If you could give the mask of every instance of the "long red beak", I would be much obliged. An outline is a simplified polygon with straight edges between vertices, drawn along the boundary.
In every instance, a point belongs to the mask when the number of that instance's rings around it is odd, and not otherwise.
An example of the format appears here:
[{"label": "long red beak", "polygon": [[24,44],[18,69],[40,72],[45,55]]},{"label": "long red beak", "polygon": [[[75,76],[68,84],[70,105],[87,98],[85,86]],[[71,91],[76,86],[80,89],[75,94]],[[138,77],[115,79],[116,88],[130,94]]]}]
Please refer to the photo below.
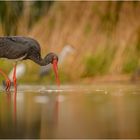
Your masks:
[{"label": "long red beak", "polygon": [[53,62],[53,67],[56,79],[56,82],[59,87],[60,85],[60,83],[58,73],[58,68],[57,63],[58,63],[57,59],[54,59]]}]

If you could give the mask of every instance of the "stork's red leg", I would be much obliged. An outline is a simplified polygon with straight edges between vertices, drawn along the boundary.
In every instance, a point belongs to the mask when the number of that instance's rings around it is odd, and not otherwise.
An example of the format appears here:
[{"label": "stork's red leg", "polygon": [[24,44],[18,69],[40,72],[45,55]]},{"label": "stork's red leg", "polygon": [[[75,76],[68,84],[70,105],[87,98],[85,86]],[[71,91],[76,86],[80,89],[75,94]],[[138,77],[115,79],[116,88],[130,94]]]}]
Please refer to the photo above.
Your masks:
[{"label": "stork's red leg", "polygon": [[15,92],[16,94],[17,89],[16,76],[16,67],[17,63],[16,62],[14,66],[13,79]]},{"label": "stork's red leg", "polygon": [[11,82],[7,75],[0,69],[0,73],[5,77],[6,81],[6,91],[9,91],[10,90]]},{"label": "stork's red leg", "polygon": [[15,63],[14,68],[13,76],[14,88],[14,120],[16,124],[16,101],[17,89],[17,85],[16,80],[17,82],[16,77],[16,67],[17,63]]}]

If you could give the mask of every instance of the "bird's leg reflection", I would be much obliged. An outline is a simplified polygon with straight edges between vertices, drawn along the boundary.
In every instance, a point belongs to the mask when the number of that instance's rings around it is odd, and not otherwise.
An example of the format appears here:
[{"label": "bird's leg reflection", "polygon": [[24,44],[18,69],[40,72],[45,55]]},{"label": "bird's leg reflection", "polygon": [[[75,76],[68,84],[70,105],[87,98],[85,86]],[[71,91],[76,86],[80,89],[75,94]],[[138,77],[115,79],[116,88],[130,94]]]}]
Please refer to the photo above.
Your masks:
[{"label": "bird's leg reflection", "polygon": [[16,125],[17,112],[17,99],[16,101],[17,97],[16,99],[17,94],[17,90],[15,88],[14,93],[14,105],[13,103],[14,107],[14,121]]},{"label": "bird's leg reflection", "polygon": [[[13,120],[14,124],[16,124],[17,112],[17,103],[16,98],[17,100],[16,95],[17,97],[17,92],[15,89],[13,96]],[[8,92],[6,92],[7,100],[9,109],[10,111],[11,105],[11,98],[12,100],[11,95],[12,95],[10,91]]]},{"label": "bird's leg reflection", "polygon": [[11,95],[10,91],[5,93],[7,97],[7,100],[8,108],[12,107],[11,106]]}]

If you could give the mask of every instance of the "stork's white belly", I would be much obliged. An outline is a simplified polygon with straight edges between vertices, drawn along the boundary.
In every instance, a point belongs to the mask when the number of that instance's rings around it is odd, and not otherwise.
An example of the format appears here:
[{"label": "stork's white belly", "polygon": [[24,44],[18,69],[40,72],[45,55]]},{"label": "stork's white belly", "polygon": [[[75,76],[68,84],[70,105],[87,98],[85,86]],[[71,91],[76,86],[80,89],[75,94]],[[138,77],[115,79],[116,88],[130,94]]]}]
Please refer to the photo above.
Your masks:
[{"label": "stork's white belly", "polygon": [[8,59],[8,60],[17,62],[23,60],[27,55],[26,53],[24,56],[14,59],[13,57],[12,59],[6,58],[1,58],[4,59]]}]

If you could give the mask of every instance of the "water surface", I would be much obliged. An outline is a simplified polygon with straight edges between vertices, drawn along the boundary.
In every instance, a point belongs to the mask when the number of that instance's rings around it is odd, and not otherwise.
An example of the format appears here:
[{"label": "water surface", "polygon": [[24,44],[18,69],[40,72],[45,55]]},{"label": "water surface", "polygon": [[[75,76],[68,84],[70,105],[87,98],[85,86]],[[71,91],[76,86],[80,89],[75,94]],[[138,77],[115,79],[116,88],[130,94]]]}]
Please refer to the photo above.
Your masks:
[{"label": "water surface", "polygon": [[58,88],[54,86],[34,85],[18,85],[17,97],[15,100],[13,91],[10,93],[5,93],[2,89],[0,92],[0,138],[140,138],[140,89],[139,85],[125,84],[99,84],[95,85],[83,85],[71,86],[69,85],[61,86]]}]

